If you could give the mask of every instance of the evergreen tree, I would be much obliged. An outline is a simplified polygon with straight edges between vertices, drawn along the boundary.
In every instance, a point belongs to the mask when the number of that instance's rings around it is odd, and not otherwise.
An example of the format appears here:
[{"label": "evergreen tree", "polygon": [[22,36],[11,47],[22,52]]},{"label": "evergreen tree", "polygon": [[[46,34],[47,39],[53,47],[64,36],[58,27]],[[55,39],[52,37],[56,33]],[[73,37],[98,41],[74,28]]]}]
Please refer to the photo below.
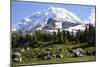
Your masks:
[{"label": "evergreen tree", "polygon": [[59,28],[58,30],[58,42],[61,43],[63,42],[63,38],[62,31],[61,33]]},{"label": "evergreen tree", "polygon": [[63,35],[63,41],[65,44],[67,40],[66,31],[65,30],[62,31]]},{"label": "evergreen tree", "polygon": [[94,26],[91,24],[89,24],[89,37],[88,35],[89,42],[87,43],[94,44],[95,44],[96,32],[95,26]]},{"label": "evergreen tree", "polygon": [[71,35],[69,31],[68,30],[66,35],[69,42],[70,40],[71,42]]},{"label": "evergreen tree", "polygon": [[58,42],[57,41],[57,36],[56,32],[53,32],[52,37],[53,44],[54,43]]}]

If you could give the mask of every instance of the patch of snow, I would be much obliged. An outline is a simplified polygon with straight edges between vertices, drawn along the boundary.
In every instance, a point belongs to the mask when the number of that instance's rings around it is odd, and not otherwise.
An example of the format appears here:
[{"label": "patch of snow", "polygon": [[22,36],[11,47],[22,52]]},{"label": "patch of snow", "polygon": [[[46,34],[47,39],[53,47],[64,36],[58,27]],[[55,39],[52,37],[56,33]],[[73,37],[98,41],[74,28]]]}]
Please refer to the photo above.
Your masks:
[{"label": "patch of snow", "polygon": [[23,19],[27,22],[32,21],[28,18],[26,17]]}]

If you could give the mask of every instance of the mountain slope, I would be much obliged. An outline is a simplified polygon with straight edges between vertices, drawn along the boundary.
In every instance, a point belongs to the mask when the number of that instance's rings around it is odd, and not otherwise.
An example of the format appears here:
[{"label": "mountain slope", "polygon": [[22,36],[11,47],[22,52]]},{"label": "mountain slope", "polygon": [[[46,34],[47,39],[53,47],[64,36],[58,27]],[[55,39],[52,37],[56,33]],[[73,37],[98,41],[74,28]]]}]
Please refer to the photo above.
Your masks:
[{"label": "mountain slope", "polygon": [[[66,30],[72,27],[78,26],[79,25],[83,25],[84,28],[84,24],[83,24],[81,19],[75,14],[63,8],[61,8],[49,7],[49,8],[44,10],[40,12],[37,12],[33,14],[32,15],[25,18],[18,23],[12,30],[13,31],[20,31],[18,30],[25,32],[23,31],[38,30],[55,30],[60,28],[61,29],[66,29]],[[81,30],[81,27],[80,28]]]}]

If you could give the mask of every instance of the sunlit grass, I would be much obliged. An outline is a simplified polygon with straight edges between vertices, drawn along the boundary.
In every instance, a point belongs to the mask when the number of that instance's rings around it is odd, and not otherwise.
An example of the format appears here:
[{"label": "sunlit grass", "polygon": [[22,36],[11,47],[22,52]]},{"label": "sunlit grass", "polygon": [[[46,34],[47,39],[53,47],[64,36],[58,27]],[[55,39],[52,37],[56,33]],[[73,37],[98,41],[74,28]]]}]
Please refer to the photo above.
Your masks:
[{"label": "sunlit grass", "polygon": [[[36,53],[45,51],[47,49],[51,49],[49,50],[53,53],[56,53],[58,49],[64,49],[62,50],[70,49],[74,47],[79,47],[79,44],[72,44],[68,45],[62,44],[54,44],[51,46],[52,45],[44,47],[43,47],[36,49],[38,48],[31,48],[30,50],[23,52],[22,51],[23,61],[20,63],[16,65],[29,65],[34,64],[32,65],[39,64],[56,64],[61,63],[59,64],[63,63],[67,63],[78,62],[82,62],[95,61],[96,60],[96,56],[90,55],[92,56],[88,56],[86,55],[82,57],[76,57],[76,58],[71,56],[71,53],[67,51],[68,52],[62,51],[62,53],[64,57],[62,59],[58,58],[54,58],[54,57],[50,60],[41,60],[35,57],[37,56],[34,54],[34,50]],[[92,50],[93,48],[93,51],[95,47],[89,47],[91,48],[87,47],[89,48],[84,48],[84,50]],[[30,56],[32,54],[32,57]],[[31,54],[29,55],[26,54]]]}]

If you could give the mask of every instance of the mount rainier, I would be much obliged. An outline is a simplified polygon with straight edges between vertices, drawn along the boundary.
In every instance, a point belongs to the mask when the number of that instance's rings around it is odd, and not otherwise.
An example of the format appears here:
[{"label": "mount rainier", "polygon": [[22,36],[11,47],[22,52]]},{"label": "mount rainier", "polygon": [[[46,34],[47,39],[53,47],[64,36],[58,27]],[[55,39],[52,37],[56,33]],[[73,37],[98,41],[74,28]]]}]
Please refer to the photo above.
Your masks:
[{"label": "mount rainier", "polygon": [[23,19],[16,25],[14,27],[12,30],[13,31],[23,31],[23,32],[27,31],[42,30],[53,32],[51,31],[57,31],[57,29],[68,30],[69,31],[76,30],[80,30],[78,29],[83,30],[85,29],[85,24],[81,18],[79,17],[74,13],[67,10],[63,8],[48,7],[50,8],[43,10],[39,11],[41,12],[36,12],[30,16],[28,16]]}]

